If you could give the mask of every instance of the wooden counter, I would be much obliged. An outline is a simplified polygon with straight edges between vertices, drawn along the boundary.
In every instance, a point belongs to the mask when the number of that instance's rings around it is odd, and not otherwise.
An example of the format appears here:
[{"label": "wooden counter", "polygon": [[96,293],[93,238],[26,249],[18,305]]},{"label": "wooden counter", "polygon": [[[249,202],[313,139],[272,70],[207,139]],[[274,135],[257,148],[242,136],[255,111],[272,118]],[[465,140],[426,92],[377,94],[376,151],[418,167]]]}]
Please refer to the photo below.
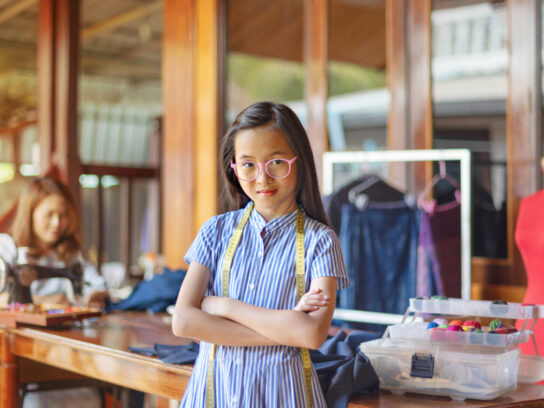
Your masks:
[{"label": "wooden counter", "polygon": [[155,343],[176,344],[186,344],[187,340],[175,337],[170,330],[169,316],[134,312],[108,314],[91,321],[87,321],[85,325],[72,325],[46,329],[30,326],[21,328],[0,330],[0,408],[16,406],[19,375],[24,379],[26,373],[18,373],[21,366],[16,357],[22,357],[109,383],[172,399],[180,399],[192,372],[192,366],[166,364],[157,359],[133,353],[128,350],[129,346],[150,347]]},{"label": "wooden counter", "polygon": [[[126,312],[106,315],[79,325],[69,325],[50,328],[27,327],[12,329],[0,329],[0,408],[17,407],[19,379],[32,378],[32,373],[25,373],[31,365],[21,364],[21,357],[109,383],[176,400],[180,400],[191,374],[193,366],[166,364],[154,358],[128,352],[128,346],[149,347],[155,343],[174,344],[186,344],[187,340],[175,337],[170,331],[170,318],[166,315],[152,315],[142,312]],[[544,407],[544,387],[536,385],[520,386],[517,390],[490,402],[469,400],[464,402],[454,401],[447,398],[409,394],[401,396],[384,391],[374,394],[354,397],[349,405],[350,408],[407,407],[444,407],[453,408],[469,406],[474,407],[494,406],[509,407],[517,406],[530,407]]]},{"label": "wooden counter", "polygon": [[544,386],[533,384],[529,385],[525,384],[520,386],[515,390],[490,401],[469,400],[461,401],[455,401],[447,397],[441,397],[418,394],[412,394],[396,395],[386,391],[381,391],[375,394],[363,396],[363,395],[352,398],[348,408],[450,408],[473,407],[511,407],[540,408],[544,407]]}]

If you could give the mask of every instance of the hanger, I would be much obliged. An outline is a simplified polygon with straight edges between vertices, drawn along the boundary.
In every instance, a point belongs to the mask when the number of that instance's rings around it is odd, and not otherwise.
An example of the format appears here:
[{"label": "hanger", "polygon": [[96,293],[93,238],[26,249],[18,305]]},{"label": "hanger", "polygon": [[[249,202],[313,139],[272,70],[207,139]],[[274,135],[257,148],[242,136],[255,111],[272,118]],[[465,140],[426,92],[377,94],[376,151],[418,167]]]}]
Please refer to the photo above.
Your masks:
[{"label": "hanger", "polygon": [[351,189],[348,193],[348,199],[351,204],[356,204],[358,194],[364,191],[381,180],[381,178],[375,175],[371,175],[370,177],[365,180],[361,183]]},{"label": "hanger", "polygon": [[459,192],[460,186],[458,182],[451,176],[448,173],[447,175],[445,163],[442,159],[439,162],[439,174],[435,175],[431,180],[425,187],[418,199],[418,206],[426,210],[430,210],[427,212],[433,212],[437,202],[434,199],[428,204],[424,201],[431,190],[439,181],[444,180],[448,181],[456,190],[455,195],[458,202],[460,199]]}]

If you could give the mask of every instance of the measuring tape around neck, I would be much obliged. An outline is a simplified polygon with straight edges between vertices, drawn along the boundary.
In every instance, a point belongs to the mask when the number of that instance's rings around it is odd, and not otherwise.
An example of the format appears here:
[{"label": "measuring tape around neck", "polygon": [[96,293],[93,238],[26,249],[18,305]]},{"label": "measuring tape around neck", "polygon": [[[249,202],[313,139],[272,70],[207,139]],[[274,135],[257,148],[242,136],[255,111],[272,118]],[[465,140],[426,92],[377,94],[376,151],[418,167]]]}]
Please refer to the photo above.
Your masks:
[{"label": "measuring tape around neck", "polygon": [[[229,243],[223,264],[222,275],[222,296],[228,297],[229,278],[233,257],[240,240],[244,228],[254,207],[252,202],[246,209],[231,238]],[[297,303],[305,292],[305,265],[304,260],[305,256],[304,245],[304,220],[302,210],[298,207],[297,214],[296,247],[296,281]],[[207,375],[206,392],[206,408],[215,408],[214,380],[214,364],[215,354],[217,346],[212,344],[209,356]],[[307,407],[312,408],[313,404],[311,381],[311,361],[308,348],[300,348],[304,371],[305,382],[306,386]]]}]

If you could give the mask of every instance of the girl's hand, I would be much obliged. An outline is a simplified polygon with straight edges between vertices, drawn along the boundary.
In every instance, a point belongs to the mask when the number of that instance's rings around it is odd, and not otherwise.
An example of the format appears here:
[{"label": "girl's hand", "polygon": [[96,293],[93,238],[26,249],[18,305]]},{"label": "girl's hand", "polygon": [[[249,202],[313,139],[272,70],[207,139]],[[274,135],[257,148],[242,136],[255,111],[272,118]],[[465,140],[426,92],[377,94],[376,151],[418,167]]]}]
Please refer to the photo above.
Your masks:
[{"label": "girl's hand", "polygon": [[329,300],[328,296],[321,294],[322,290],[320,288],[312,289],[304,294],[296,306],[293,310],[299,311],[307,313],[319,309],[320,307],[324,307],[328,305]]}]

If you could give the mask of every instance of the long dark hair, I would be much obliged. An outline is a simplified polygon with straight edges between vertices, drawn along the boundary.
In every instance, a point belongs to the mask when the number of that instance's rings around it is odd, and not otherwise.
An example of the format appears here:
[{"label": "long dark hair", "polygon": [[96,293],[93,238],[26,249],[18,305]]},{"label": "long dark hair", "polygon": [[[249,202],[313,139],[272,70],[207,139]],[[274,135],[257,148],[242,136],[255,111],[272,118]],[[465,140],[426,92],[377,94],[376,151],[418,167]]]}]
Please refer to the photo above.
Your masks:
[{"label": "long dark hair", "polygon": [[32,180],[25,190],[19,202],[16,215],[11,229],[11,233],[15,242],[18,247],[28,247],[28,255],[32,258],[38,258],[45,255],[42,251],[42,247],[38,244],[38,239],[34,233],[32,216],[36,208],[44,198],[54,194],[59,195],[64,198],[68,211],[69,221],[67,225],[67,229],[57,242],[53,245],[52,249],[60,260],[67,262],[81,250],[82,246],[81,233],[79,219],[73,198],[67,186],[56,180],[49,177],[41,177]]},{"label": "long dark hair", "polygon": [[314,158],[308,138],[305,130],[295,113],[286,105],[270,102],[258,102],[251,105],[238,114],[223,138],[220,153],[221,168],[225,186],[224,193],[227,209],[232,210],[243,208],[250,200],[248,196],[243,191],[233,170],[230,166],[230,162],[234,159],[234,142],[237,132],[241,130],[265,126],[283,133],[295,154],[298,158],[296,167],[298,171],[297,177],[296,198],[297,203],[302,206],[308,215],[321,223],[329,225],[328,219],[325,213],[319,190]]}]

